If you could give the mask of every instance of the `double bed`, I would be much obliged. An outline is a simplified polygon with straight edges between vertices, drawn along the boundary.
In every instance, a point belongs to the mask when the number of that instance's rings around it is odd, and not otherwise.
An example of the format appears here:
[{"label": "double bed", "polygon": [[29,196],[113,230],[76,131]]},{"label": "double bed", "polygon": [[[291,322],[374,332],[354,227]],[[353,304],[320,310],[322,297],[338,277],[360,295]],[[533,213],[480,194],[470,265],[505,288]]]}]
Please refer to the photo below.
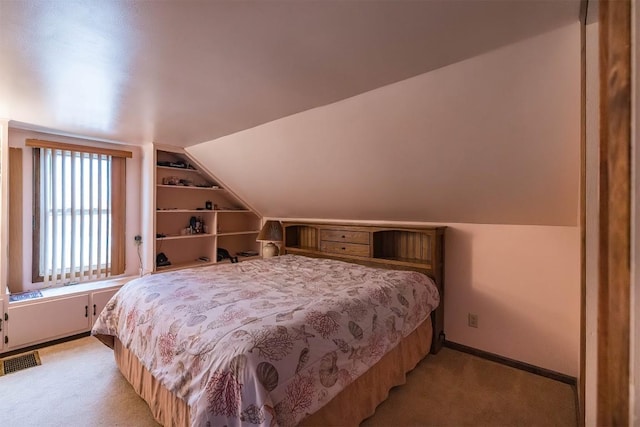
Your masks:
[{"label": "double bed", "polygon": [[356,425],[374,412],[376,406],[385,399],[390,388],[404,382],[405,376],[431,349],[437,307],[441,307],[441,287],[423,272],[373,267],[332,259],[289,254],[274,258],[181,270],[143,277],[130,282],[115,295],[98,318],[92,333],[114,350],[117,363],[124,376],[149,405],[156,420],[163,425],[197,426],[216,425]]}]

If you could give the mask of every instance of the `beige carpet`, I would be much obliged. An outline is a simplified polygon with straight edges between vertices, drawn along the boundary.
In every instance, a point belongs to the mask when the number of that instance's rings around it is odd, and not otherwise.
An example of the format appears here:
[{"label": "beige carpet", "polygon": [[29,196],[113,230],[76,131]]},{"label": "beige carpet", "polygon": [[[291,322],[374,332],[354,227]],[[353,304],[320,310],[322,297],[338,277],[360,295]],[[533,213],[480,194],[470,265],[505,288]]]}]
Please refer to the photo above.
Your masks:
[{"label": "beige carpet", "polygon": [[78,340],[39,349],[42,365],[13,373],[0,377],[0,425],[4,427],[51,426],[85,427],[94,426],[157,426],[145,402],[138,397],[121,375],[114,361],[112,351],[94,337],[87,337]]},{"label": "beige carpet", "polygon": [[[375,415],[364,422],[363,426],[576,426],[574,393],[570,386],[445,348],[436,356],[427,356],[408,377],[407,384],[393,389],[388,400],[379,406]],[[88,337],[38,350],[43,365],[0,377],[0,424],[4,427],[41,426],[157,426],[145,404],[121,376],[113,360],[112,352],[94,338]]]},{"label": "beige carpet", "polygon": [[407,426],[577,426],[575,393],[572,386],[553,380],[447,348],[443,348],[437,355],[429,355],[408,375],[406,384],[392,389],[388,399],[378,406],[375,414],[363,423],[363,427],[400,425]]}]

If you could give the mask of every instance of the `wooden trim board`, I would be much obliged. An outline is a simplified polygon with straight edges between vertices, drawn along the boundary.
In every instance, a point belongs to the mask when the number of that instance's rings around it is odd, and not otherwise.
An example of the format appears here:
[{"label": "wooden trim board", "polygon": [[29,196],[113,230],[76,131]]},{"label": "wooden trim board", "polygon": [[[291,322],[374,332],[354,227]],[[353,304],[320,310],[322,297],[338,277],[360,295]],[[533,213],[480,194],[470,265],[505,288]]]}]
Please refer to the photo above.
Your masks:
[{"label": "wooden trim board", "polygon": [[577,386],[577,378],[557,372],[519,361],[488,352],[451,341],[445,339],[445,347],[470,354],[488,360],[528,372],[555,380],[564,383],[574,386]]},{"label": "wooden trim board", "polygon": [[600,47],[600,165],[599,247],[598,362],[597,410],[597,424],[609,426],[629,426],[630,390],[630,255],[631,111],[631,4],[629,0],[607,0],[599,3]]},{"label": "wooden trim board", "polygon": [[9,148],[9,231],[8,276],[8,285],[12,293],[23,292],[23,286],[23,221],[22,207],[23,201],[23,185],[22,172],[23,150],[20,148]]},{"label": "wooden trim board", "polygon": [[46,148],[65,151],[72,151],[95,154],[105,155],[115,157],[132,158],[132,151],[118,150],[99,147],[95,147],[72,144],[58,142],[33,139],[27,139],[24,144],[29,147],[40,148]]}]

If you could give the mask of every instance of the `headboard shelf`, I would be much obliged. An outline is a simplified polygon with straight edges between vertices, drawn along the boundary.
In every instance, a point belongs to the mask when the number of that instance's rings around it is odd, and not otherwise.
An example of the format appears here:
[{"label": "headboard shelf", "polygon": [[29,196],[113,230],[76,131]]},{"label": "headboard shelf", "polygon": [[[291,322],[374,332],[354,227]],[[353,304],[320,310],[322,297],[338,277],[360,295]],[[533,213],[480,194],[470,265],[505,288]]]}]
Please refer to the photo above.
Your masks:
[{"label": "headboard shelf", "polygon": [[419,268],[430,270],[433,268],[430,263],[426,263],[422,260],[414,258],[392,257],[383,257],[373,257],[377,260],[385,261],[386,262],[400,266],[414,267]]},{"label": "headboard shelf", "polygon": [[444,234],[446,227],[403,227],[353,224],[284,222],[284,253],[330,258],[377,267],[418,271],[430,276],[435,282],[439,289],[441,300],[440,306],[431,314],[434,330],[432,352],[438,352],[444,341],[443,323],[444,319]]}]

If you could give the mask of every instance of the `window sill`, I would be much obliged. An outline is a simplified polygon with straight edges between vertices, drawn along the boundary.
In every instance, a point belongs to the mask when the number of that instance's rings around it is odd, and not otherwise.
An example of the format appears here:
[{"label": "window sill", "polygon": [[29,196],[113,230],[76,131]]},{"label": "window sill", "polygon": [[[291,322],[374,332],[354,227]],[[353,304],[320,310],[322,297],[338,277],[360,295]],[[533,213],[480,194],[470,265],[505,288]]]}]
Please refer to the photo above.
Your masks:
[{"label": "window sill", "polygon": [[77,294],[87,293],[114,288],[118,288],[139,276],[125,276],[104,280],[79,284],[63,286],[52,288],[39,289],[42,294],[42,297],[31,298],[18,301],[9,301],[9,293],[7,293],[6,298],[10,306],[18,306],[42,301],[48,299],[54,299]]}]

